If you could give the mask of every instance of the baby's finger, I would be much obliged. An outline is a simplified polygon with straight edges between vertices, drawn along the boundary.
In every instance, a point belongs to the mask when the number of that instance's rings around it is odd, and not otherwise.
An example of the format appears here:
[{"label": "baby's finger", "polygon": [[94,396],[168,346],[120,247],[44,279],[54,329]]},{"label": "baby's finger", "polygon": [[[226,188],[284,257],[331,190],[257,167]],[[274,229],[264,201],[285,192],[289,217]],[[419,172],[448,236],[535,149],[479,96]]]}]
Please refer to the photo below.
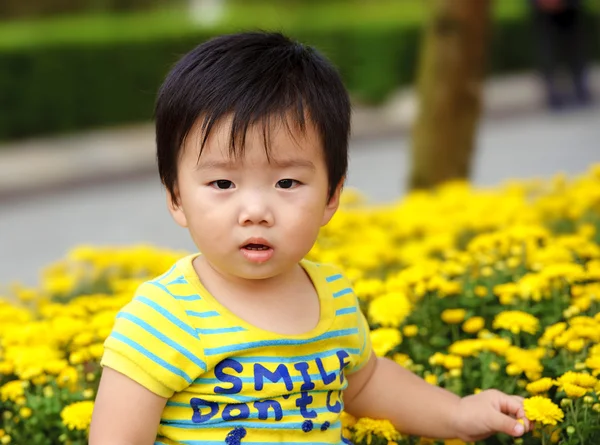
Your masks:
[{"label": "baby's finger", "polygon": [[525,432],[531,431],[532,427],[531,422],[527,418],[525,413],[523,404],[524,398],[519,396],[511,396],[519,405],[519,407],[516,413],[514,414],[516,418],[520,420],[524,426],[525,428]]},{"label": "baby's finger", "polygon": [[502,432],[511,436],[518,437],[522,436],[525,432],[525,425],[518,420],[510,416],[497,411],[495,411],[492,416],[491,421],[491,426],[495,431]]},{"label": "baby's finger", "polygon": [[511,396],[503,395],[499,401],[500,411],[505,414],[518,418],[525,417],[524,409],[523,404],[523,398],[518,396]]}]

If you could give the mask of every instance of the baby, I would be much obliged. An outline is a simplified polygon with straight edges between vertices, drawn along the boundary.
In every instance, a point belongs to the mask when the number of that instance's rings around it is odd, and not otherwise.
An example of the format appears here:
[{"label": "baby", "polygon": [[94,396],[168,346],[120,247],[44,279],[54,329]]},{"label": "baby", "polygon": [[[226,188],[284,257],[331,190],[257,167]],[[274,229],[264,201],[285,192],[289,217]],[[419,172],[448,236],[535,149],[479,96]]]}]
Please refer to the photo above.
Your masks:
[{"label": "baby", "polygon": [[373,354],[369,338],[369,328],[348,280],[338,268],[305,260],[321,229],[336,213],[347,169],[351,109],[348,95],[337,71],[319,52],[276,33],[245,33],[215,38],[195,48],[175,65],[159,91],[156,109],[156,133],[159,174],[167,192],[167,206],[175,222],[188,229],[199,252],[181,259],[164,274],[141,285],[130,303],[120,312],[104,347],[103,370],[90,432],[90,445],[194,444],[345,444],[339,415],[343,410],[356,416],[389,419],[402,433],[439,438],[481,439],[500,431],[518,437],[530,428],[520,398],[492,390],[462,398],[427,383],[403,367]]}]

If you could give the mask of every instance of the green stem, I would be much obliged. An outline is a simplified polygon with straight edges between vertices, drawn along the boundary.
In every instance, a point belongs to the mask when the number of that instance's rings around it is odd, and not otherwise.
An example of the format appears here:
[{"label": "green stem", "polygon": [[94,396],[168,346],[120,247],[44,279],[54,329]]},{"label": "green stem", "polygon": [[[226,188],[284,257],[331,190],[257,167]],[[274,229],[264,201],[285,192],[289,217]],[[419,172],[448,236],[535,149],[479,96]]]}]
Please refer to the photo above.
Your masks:
[{"label": "green stem", "polygon": [[571,417],[571,422],[575,427],[577,434],[578,437],[580,441],[580,444],[585,444],[585,442],[580,430],[579,425],[578,418],[579,408],[578,404],[579,402],[579,398],[578,400],[574,400],[571,406],[570,405]]}]

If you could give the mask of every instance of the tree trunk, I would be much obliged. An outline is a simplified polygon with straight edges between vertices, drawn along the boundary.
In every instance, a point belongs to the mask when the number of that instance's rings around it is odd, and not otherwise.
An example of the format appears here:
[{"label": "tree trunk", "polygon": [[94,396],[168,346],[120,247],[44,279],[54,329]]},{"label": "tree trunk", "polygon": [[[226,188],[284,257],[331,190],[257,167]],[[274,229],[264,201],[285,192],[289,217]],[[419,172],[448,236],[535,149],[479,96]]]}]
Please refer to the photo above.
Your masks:
[{"label": "tree trunk", "polygon": [[469,177],[471,161],[482,100],[482,87],[485,70],[485,57],[490,21],[490,0],[430,0],[431,15],[426,25],[418,76],[419,112],[413,129],[412,162],[409,188],[429,188],[448,180]]}]

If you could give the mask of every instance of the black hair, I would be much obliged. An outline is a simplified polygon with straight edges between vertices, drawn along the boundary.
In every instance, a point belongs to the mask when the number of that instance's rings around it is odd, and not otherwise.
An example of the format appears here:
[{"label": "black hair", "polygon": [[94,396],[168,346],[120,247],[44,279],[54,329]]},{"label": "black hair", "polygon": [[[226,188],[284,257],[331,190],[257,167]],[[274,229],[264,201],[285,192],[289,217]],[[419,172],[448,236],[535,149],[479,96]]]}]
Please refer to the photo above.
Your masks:
[{"label": "black hair", "polygon": [[269,121],[274,118],[283,120],[289,128],[288,116],[305,132],[307,118],[313,123],[320,137],[328,173],[330,199],[347,172],[351,109],[349,97],[338,72],[328,60],[313,48],[293,41],[278,32],[248,32],[217,37],[201,44],[181,58],[168,74],[158,93],[155,110],[158,169],[161,181],[175,199],[174,189],[177,178],[177,163],[186,137],[198,120],[202,117],[202,136],[201,153],[212,128],[224,117],[232,115],[230,154],[235,157],[243,155],[245,138],[249,125],[262,124],[266,151],[269,156],[268,131]]}]

